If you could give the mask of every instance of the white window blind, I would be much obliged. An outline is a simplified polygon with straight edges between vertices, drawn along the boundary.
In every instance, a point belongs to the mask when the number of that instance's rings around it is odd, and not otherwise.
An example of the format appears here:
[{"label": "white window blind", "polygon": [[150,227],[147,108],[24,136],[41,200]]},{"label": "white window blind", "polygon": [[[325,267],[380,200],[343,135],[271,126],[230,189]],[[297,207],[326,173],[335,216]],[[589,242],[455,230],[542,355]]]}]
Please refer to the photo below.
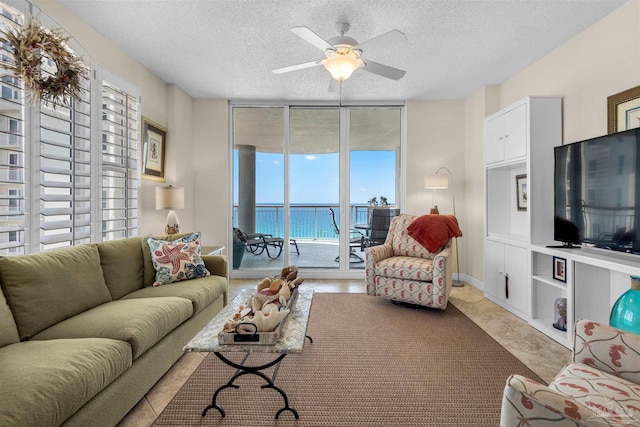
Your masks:
[{"label": "white window blind", "polygon": [[[25,252],[25,166],[24,109],[22,103],[21,81],[10,75],[4,70],[0,70],[0,142],[0,255],[21,254]],[[11,27],[20,28],[23,23],[23,16],[20,12],[5,5],[0,5],[0,30],[5,30]],[[13,61],[13,51],[6,43],[0,43],[0,59],[4,61]]]},{"label": "white window blind", "polygon": [[120,89],[113,84],[103,81],[102,88],[102,133],[101,137],[102,167],[101,171],[102,181],[102,240],[111,240],[138,235],[139,229],[139,195],[140,187],[139,158],[139,136],[138,103],[136,97]]},{"label": "white window blind", "polygon": [[[40,109],[40,237],[41,251],[62,247],[89,243],[91,239],[91,132],[90,79],[84,78],[82,82],[85,90],[80,101],[73,101],[69,108],[42,103]],[[47,70],[47,63],[42,67]]]}]

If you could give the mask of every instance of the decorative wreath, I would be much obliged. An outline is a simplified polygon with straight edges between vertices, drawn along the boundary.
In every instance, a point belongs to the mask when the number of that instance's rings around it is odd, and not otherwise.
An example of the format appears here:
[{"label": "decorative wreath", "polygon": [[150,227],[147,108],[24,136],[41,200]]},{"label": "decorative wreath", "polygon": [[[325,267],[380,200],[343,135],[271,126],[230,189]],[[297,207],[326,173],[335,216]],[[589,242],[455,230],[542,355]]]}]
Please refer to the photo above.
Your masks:
[{"label": "decorative wreath", "polygon": [[[37,20],[33,20],[20,29],[2,31],[0,40],[8,44],[13,49],[14,61],[9,63],[5,62],[0,64],[3,68],[12,72],[17,77],[22,79],[27,96],[31,103],[37,103],[43,101],[52,103],[54,108],[59,105],[69,107],[72,99],[78,101],[85,90],[80,80],[86,77],[87,72],[81,60],[66,47],[69,37],[64,37],[60,29],[44,29]],[[43,68],[43,61],[50,60],[55,64],[55,70],[50,72]]]}]

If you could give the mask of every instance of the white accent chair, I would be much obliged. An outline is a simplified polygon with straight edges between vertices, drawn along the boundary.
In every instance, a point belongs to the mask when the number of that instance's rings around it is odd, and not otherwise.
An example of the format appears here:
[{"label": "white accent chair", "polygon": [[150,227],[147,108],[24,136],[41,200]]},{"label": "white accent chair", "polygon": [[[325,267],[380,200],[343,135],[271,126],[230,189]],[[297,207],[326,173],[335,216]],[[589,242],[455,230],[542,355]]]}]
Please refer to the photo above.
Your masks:
[{"label": "white accent chair", "polygon": [[601,323],[585,320],[579,320],[574,327],[573,347],[571,360],[558,374],[548,386],[519,375],[513,375],[508,378],[504,391],[501,415],[501,426],[592,426],[596,427],[611,426],[640,426],[640,335],[620,330]]},{"label": "white accent chair", "polygon": [[365,269],[367,294],[373,296],[381,296],[390,300],[440,309],[446,309],[453,281],[452,277],[451,250],[452,240],[450,239],[435,253],[430,252],[410,236],[407,229],[416,217],[408,214],[401,214],[392,220],[386,240],[383,245],[366,248],[366,265]]}]

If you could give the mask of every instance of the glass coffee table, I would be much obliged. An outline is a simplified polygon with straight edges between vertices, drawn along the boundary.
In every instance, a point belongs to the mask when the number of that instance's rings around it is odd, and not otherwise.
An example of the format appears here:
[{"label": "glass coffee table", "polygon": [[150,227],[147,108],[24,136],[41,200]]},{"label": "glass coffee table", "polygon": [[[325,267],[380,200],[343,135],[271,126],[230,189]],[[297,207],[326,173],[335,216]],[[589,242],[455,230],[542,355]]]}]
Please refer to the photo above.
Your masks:
[{"label": "glass coffee table", "polygon": [[[281,330],[281,336],[275,344],[268,345],[258,344],[220,344],[218,338],[224,324],[238,309],[239,305],[244,305],[256,291],[252,289],[244,289],[196,335],[183,349],[190,352],[212,352],[223,362],[237,370],[227,383],[219,387],[213,394],[211,404],[202,411],[203,418],[209,409],[216,408],[224,418],[226,412],[216,403],[219,392],[227,388],[240,388],[233,382],[239,377],[249,374],[255,375],[268,382],[260,388],[270,388],[276,390],[282,397],[284,401],[284,406],[276,412],[276,420],[281,413],[288,410],[294,415],[295,419],[299,419],[297,411],[289,405],[288,397],[285,392],[274,384],[275,379],[281,362],[288,353],[302,353],[306,339],[313,342],[306,332],[313,294],[313,290],[302,286],[297,289],[298,294],[294,308],[284,320]],[[251,353],[273,353],[277,355],[271,362],[258,366],[249,366],[245,364]],[[244,353],[244,357],[241,362],[237,363],[227,358],[221,353],[239,353]],[[271,378],[261,371],[276,365],[276,367]]]}]

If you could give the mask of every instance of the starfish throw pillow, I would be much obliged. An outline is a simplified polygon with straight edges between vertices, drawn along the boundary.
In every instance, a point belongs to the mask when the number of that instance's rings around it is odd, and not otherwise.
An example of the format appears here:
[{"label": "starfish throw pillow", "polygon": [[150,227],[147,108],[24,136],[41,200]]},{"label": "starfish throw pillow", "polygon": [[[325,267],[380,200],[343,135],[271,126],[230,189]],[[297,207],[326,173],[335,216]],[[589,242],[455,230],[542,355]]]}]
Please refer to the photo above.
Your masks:
[{"label": "starfish throw pillow", "polygon": [[172,241],[161,240],[150,237],[146,239],[150,249],[152,261],[156,272],[156,279],[152,286],[158,286],[185,280],[209,276],[210,272],[207,270],[201,257],[201,252],[200,233],[196,232],[188,236]]}]

